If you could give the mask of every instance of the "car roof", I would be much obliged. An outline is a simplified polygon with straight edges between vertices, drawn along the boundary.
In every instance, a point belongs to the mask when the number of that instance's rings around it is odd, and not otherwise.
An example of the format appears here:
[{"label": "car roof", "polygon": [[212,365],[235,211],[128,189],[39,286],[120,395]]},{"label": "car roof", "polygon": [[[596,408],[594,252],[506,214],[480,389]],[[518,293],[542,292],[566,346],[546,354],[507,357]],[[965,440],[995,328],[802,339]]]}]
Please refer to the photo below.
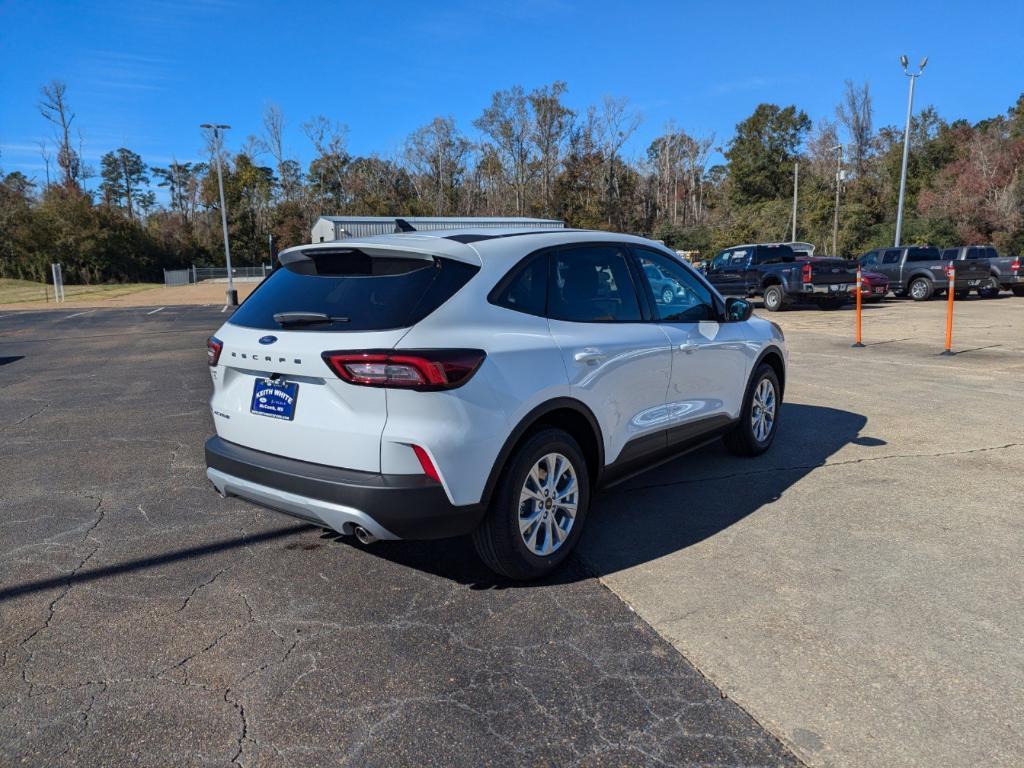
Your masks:
[{"label": "car roof", "polygon": [[[389,234],[300,245],[283,250],[281,254],[314,250],[358,249],[368,251],[401,251],[444,256],[465,262],[480,265],[483,258],[500,258],[506,255],[524,255],[525,249],[532,250],[566,244],[585,242],[625,242],[655,247],[664,252],[666,247],[652,240],[638,236],[598,230],[478,227]],[[528,238],[528,244],[520,238]]]}]

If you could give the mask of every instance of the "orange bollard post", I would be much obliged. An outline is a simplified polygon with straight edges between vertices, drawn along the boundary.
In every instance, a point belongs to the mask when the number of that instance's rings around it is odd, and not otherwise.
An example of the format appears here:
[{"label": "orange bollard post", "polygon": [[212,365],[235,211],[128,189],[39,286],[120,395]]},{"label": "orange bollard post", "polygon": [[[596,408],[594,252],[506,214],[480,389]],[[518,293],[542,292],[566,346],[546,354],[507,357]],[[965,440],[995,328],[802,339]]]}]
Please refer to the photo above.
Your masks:
[{"label": "orange bollard post", "polygon": [[862,342],[862,287],[863,283],[862,268],[858,265],[856,276],[856,285],[855,290],[856,296],[855,300],[856,306],[855,329],[855,342],[851,348],[862,348],[865,346]]},{"label": "orange bollard post", "polygon": [[946,269],[949,280],[948,285],[948,292],[945,343],[945,349],[941,354],[944,356],[951,356],[954,354],[951,349],[953,322],[954,307],[955,287],[955,277],[956,271],[955,266],[952,264]]}]

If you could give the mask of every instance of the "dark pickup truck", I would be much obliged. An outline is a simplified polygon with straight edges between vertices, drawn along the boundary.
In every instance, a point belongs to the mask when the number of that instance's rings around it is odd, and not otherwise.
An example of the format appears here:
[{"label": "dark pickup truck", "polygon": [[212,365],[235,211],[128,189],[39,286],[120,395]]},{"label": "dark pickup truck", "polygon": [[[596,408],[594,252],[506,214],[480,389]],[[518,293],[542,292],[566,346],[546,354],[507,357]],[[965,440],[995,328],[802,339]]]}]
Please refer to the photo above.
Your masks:
[{"label": "dark pickup truck", "polygon": [[[912,246],[873,250],[861,256],[858,261],[863,268],[886,275],[890,282],[890,288],[896,296],[909,296],[916,301],[923,301],[942,293],[948,288],[948,276],[946,268],[952,264],[948,259],[944,260],[938,248],[927,246]],[[957,296],[964,297],[970,291],[984,287],[989,281],[989,271],[987,265],[976,260],[956,264],[955,291]]]},{"label": "dark pickup truck", "polygon": [[706,272],[708,279],[724,296],[762,296],[768,311],[779,311],[794,303],[813,303],[823,308],[837,308],[848,302],[850,289],[856,282],[855,263],[839,258],[801,258],[789,244],[754,244],[731,247],[718,253],[710,263]]},{"label": "dark pickup truck", "polygon": [[1002,257],[994,247],[973,245],[946,249],[942,251],[943,259],[957,262],[957,270],[961,268],[961,262],[978,261],[988,264],[990,274],[988,282],[977,293],[984,298],[993,298],[998,296],[1001,290],[1010,290],[1017,296],[1024,296],[1024,273],[1020,257]]}]

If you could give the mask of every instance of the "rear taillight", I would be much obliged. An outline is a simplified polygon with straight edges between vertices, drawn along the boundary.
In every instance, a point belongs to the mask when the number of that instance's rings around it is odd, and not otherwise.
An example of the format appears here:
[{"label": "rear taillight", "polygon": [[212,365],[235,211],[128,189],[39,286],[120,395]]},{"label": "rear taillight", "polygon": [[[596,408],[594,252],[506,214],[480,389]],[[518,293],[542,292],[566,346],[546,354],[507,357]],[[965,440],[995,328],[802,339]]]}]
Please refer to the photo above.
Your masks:
[{"label": "rear taillight", "polygon": [[801,271],[802,281],[804,283],[812,283],[812,275],[813,269],[811,263],[808,262],[803,264]]},{"label": "rear taillight", "polygon": [[223,342],[212,336],[207,339],[208,364],[211,366],[217,366],[223,347]]},{"label": "rear taillight", "polygon": [[947,278],[953,278],[955,270],[955,266],[951,263],[945,267],[945,273]]},{"label": "rear taillight", "polygon": [[1021,269],[1021,262],[1019,258],[1010,263],[1010,267],[1012,270],[1017,271]]},{"label": "rear taillight", "polygon": [[453,389],[466,383],[472,376],[486,357],[486,353],[481,350],[465,349],[444,349],[440,350],[395,350],[343,351],[325,352],[322,356],[327,365],[342,379],[351,384],[376,387],[397,388],[431,391]]}]

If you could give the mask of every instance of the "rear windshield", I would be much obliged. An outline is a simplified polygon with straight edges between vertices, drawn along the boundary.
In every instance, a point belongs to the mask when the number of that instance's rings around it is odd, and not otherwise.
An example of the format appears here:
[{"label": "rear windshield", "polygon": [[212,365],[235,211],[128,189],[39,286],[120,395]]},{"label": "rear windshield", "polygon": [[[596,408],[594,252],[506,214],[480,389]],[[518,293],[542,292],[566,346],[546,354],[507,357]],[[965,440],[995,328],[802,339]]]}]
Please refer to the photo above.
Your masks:
[{"label": "rear windshield", "polygon": [[941,256],[939,250],[933,247],[910,247],[908,250],[907,262],[941,261]]},{"label": "rear windshield", "polygon": [[[421,320],[454,295],[479,270],[475,266],[439,257],[428,259],[403,256],[372,257],[357,249],[334,251],[307,251],[307,258],[278,267],[239,308],[230,319],[231,324],[258,329],[288,329],[308,331],[364,331],[406,328]],[[317,314],[326,316],[325,321],[293,324],[279,322],[283,313]]]}]

